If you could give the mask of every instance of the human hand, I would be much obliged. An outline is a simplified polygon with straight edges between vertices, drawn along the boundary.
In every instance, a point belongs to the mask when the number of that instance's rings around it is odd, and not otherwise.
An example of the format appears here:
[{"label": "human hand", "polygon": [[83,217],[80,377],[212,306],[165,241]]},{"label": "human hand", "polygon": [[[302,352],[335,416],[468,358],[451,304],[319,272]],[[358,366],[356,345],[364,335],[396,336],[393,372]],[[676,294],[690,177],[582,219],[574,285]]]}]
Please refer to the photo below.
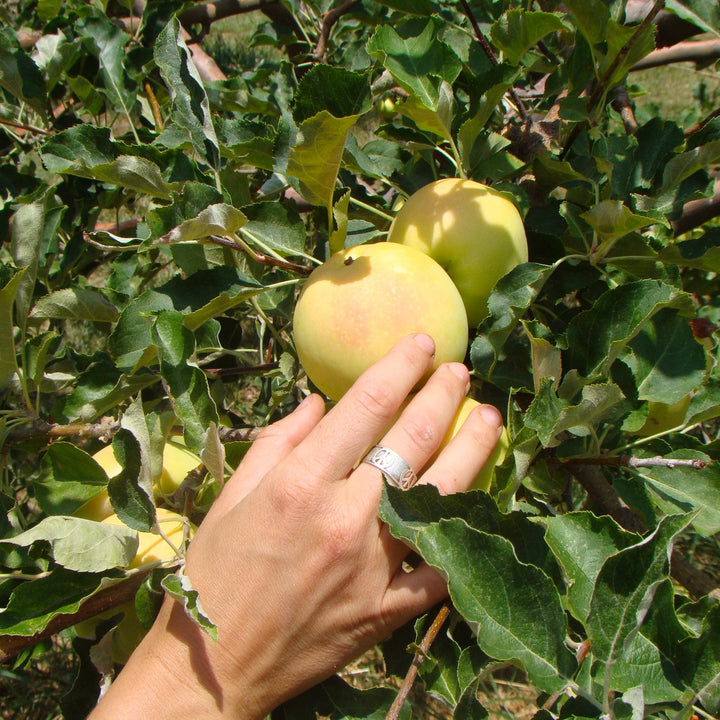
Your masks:
[{"label": "human hand", "polygon": [[[436,485],[443,494],[468,489],[501,435],[502,420],[496,409],[483,405],[472,412],[456,436],[427,468],[469,387],[468,369],[457,363],[442,365],[408,404],[391,427],[385,429],[431,363],[434,345],[426,335],[403,338],[384,358],[366,372],[327,415],[321,398],[311,394],[292,414],[262,432],[214,504],[190,545],[185,570],[208,616],[218,627],[217,643],[205,635],[173,600],[167,599],[155,624],[92,717],[116,717],[232,718],[262,719],[277,705],[332,674],[408,620],[430,608],[447,594],[445,583],[435,570],[423,563],[409,571],[402,565],[410,549],[392,536],[377,515],[383,480],[378,469],[358,462],[380,435],[383,445],[398,452],[420,476],[420,481]],[[153,699],[153,688],[163,688],[162,702]]]}]

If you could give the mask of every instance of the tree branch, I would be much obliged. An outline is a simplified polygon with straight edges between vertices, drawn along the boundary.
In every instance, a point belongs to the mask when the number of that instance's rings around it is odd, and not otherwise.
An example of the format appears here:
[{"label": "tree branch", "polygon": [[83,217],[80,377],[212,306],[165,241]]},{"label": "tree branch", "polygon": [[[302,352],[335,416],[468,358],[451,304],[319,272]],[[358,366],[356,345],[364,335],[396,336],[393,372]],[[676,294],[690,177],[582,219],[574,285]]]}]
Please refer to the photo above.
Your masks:
[{"label": "tree branch", "polygon": [[[623,46],[617,54],[603,76],[597,83],[588,100],[587,111],[589,115],[607,91],[607,86],[615,71],[620,63],[640,37],[653,21],[664,5],[664,0],[655,0],[653,6],[637,27],[630,38]],[[560,157],[562,160],[576,140],[583,128],[587,126],[588,122],[584,121],[575,125],[569,135]]]},{"label": "tree branch", "polygon": [[713,218],[720,216],[720,193],[716,193],[713,197],[691,201],[685,204],[681,217],[673,223],[674,236],[677,237],[703,224]]},{"label": "tree branch", "polygon": [[321,30],[317,44],[312,55],[318,60],[322,60],[324,58],[330,34],[333,27],[343,15],[347,13],[355,6],[359,4],[361,0],[346,0],[341,5],[328,11],[323,14]]},{"label": "tree branch", "polygon": [[[476,38],[490,61],[495,67],[499,64],[496,56],[492,47],[483,33],[467,1],[468,0],[461,0],[461,4],[466,15],[474,31]],[[528,123],[530,118],[526,108],[512,87],[508,92],[517,108],[521,118],[524,123]]]},{"label": "tree branch", "polygon": [[385,720],[397,720],[404,704],[411,690],[418,673],[419,669],[428,653],[433,642],[450,614],[451,608],[450,602],[446,601],[442,606],[424,636],[416,653],[394,701],[386,716]]},{"label": "tree branch", "polygon": [[635,64],[630,71],[637,71],[681,62],[708,63],[720,58],[720,40],[711,39],[679,43],[673,46],[654,50]]},{"label": "tree branch", "polygon": [[97,592],[91,596],[82,604],[77,612],[69,615],[57,615],[48,624],[45,629],[31,636],[0,635],[0,663],[5,662],[23,651],[32,647],[41,641],[69,627],[113,608],[118,607],[132,599],[137,591],[149,574],[150,570],[136,572],[114,584]]},{"label": "tree branch", "polygon": [[[647,532],[647,527],[634,511],[624,504],[615,489],[606,479],[597,467],[579,464],[567,464],[567,468],[586,491],[591,501],[601,512],[609,515],[625,529],[642,535]],[[694,566],[677,550],[673,550],[671,555],[670,572],[671,577],[684,586],[693,597],[697,598],[710,594],[717,597],[720,593],[716,581]]]},{"label": "tree branch", "polygon": [[659,467],[675,468],[676,467],[684,467],[696,469],[702,469],[708,466],[713,461],[706,461],[699,458],[678,459],[659,456],[644,458],[628,455],[622,455],[618,456],[606,456],[582,458],[575,458],[562,465],[586,465],[620,467],[636,468]]}]

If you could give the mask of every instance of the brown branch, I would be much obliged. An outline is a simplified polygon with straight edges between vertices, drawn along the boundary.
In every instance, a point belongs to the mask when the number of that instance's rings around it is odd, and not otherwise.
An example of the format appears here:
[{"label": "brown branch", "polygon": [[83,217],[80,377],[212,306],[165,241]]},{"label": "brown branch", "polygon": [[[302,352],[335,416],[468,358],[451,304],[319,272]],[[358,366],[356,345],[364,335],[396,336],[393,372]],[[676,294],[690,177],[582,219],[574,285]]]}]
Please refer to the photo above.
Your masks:
[{"label": "brown branch", "polygon": [[257,365],[226,368],[202,368],[208,379],[214,380],[241,375],[261,373],[276,369],[280,366],[278,362],[270,362]]},{"label": "brown branch", "polygon": [[684,135],[686,138],[702,129],[706,125],[711,121],[720,115],[720,108],[716,108],[704,118],[698,122],[694,125],[684,131]]},{"label": "brown branch", "polygon": [[683,42],[670,47],[656,49],[636,63],[629,71],[633,72],[680,62],[709,63],[720,58],[720,40],[712,39],[699,41]]},{"label": "brown branch", "polygon": [[276,5],[278,0],[218,0],[215,2],[201,3],[184,10],[179,17],[181,24],[186,26],[198,24],[208,27],[212,22],[235,15],[244,14],[258,10],[262,10],[267,5]]},{"label": "brown branch", "polygon": [[120,427],[120,423],[109,418],[104,418],[100,423],[88,424],[80,424],[76,423],[64,425],[46,422],[37,418],[26,426],[9,432],[5,439],[5,443],[17,443],[42,438],[52,439],[73,437],[78,438],[110,438]]},{"label": "brown branch", "polygon": [[[647,527],[634,511],[624,504],[615,489],[606,479],[597,467],[578,464],[570,464],[566,467],[585,490],[593,504],[603,513],[609,515],[625,529],[642,535],[647,532]],[[672,550],[670,564],[670,576],[685,587],[692,596],[697,598],[710,594],[717,596],[719,592],[717,582],[693,565],[677,550]]]},{"label": "brown branch", "polygon": [[0,125],[2,125],[26,132],[35,133],[43,135],[49,135],[52,134],[48,131],[38,127],[22,123],[20,123],[0,118]]},{"label": "brown branch", "polygon": [[625,85],[616,87],[615,96],[611,106],[620,114],[625,130],[628,135],[633,135],[637,132],[638,126],[635,116],[633,106]]},{"label": "brown branch", "polygon": [[149,81],[144,81],[144,88],[150,104],[157,129],[161,131],[164,127],[164,123],[159,103],[155,94]]},{"label": "brown branch", "polygon": [[691,201],[685,204],[681,217],[673,223],[674,236],[677,237],[703,224],[713,218],[720,216],[720,192],[712,197]]},{"label": "brown branch", "polygon": [[565,463],[560,463],[563,465],[587,465],[602,466],[635,468],[658,467],[665,467],[669,468],[684,467],[695,469],[702,469],[708,466],[713,461],[708,461],[697,458],[681,459],[658,456],[648,458],[644,458],[628,455],[621,455],[619,456],[606,456],[582,458],[575,458]]},{"label": "brown branch", "polygon": [[[461,4],[466,16],[472,27],[476,38],[493,66],[497,66],[499,63],[492,47],[482,31],[467,1],[468,0],[461,0]],[[521,118],[524,123],[528,123],[530,119],[529,115],[522,101],[517,94],[514,88],[510,88],[508,92],[517,108]]]},{"label": "brown branch", "polygon": [[135,572],[127,578],[97,592],[91,596],[82,604],[77,612],[69,615],[57,615],[49,622],[45,629],[31,636],[0,635],[0,663],[5,662],[22,652],[57,633],[82,621],[121,605],[131,600],[148,575],[150,570]]},{"label": "brown branch", "polygon": [[344,14],[348,13],[353,7],[359,4],[361,0],[346,0],[341,5],[328,11],[323,14],[321,30],[313,55],[318,60],[322,60],[325,55],[330,34],[334,26]]},{"label": "brown branch", "polygon": [[[587,111],[589,115],[605,93],[609,82],[622,60],[626,56],[642,34],[653,21],[664,5],[664,0],[655,0],[654,5],[637,27],[630,38],[623,46],[617,54],[603,76],[596,85],[588,100]],[[559,157],[563,159],[572,146],[582,130],[587,126],[588,121],[583,121],[574,126],[567,139],[565,146]]]},{"label": "brown branch", "polygon": [[284,269],[304,275],[309,275],[314,268],[273,257],[269,255],[255,251],[247,246],[226,237],[214,236],[208,236],[204,242],[215,244],[242,252],[246,253],[254,260],[260,263]]},{"label": "brown branch", "polygon": [[387,714],[385,720],[397,720],[404,704],[411,690],[418,673],[419,669],[428,653],[433,642],[450,614],[451,608],[450,602],[446,601],[441,607],[431,625],[425,634],[414,657],[410,667],[401,685],[397,696]]}]

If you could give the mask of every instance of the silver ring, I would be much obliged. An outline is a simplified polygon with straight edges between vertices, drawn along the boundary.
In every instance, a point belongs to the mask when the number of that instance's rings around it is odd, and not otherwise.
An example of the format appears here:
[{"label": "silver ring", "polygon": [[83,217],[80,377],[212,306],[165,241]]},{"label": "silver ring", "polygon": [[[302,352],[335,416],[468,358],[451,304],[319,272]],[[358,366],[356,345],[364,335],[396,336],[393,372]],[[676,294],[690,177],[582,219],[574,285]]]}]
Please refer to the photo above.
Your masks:
[{"label": "silver ring", "polygon": [[407,490],[417,483],[418,478],[410,466],[399,454],[392,450],[381,445],[375,445],[364,457],[362,462],[370,464],[379,470],[387,480],[397,487],[403,490]]}]

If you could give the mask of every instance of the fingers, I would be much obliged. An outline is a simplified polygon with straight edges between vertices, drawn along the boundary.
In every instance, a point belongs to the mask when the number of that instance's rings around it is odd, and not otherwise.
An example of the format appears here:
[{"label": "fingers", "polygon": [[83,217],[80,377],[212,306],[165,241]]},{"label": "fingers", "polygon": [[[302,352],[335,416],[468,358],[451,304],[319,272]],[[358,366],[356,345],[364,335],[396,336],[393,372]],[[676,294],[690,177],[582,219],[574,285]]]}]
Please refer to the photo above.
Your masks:
[{"label": "fingers", "polygon": [[368,447],[388,424],[410,392],[431,366],[434,353],[434,343],[428,335],[420,334],[406,337],[398,343],[379,361],[363,374],[330,412],[315,427],[302,445],[296,449],[289,460],[321,481],[345,478]]},{"label": "fingers", "polygon": [[382,615],[389,630],[393,630],[413,618],[425,612],[446,597],[448,593],[446,582],[437,570],[423,561],[415,569],[408,571],[400,568],[390,584],[383,598]]},{"label": "fingers", "polygon": [[443,495],[468,490],[492,453],[502,432],[503,422],[500,412],[492,405],[479,405],[472,410],[457,433],[440,453],[432,465],[422,477],[422,482],[435,484]]},{"label": "fingers", "polygon": [[324,402],[320,396],[314,394],[305,398],[291,414],[267,427],[262,430],[253,444],[213,505],[211,511],[215,515],[222,515],[233,507],[258,485],[266,474],[291,453],[308,435],[323,417],[325,410]]},{"label": "fingers", "polygon": [[[429,460],[438,449],[469,387],[469,374],[467,368],[459,363],[450,363],[441,366],[431,377],[420,392],[415,395],[396,421],[380,441],[380,444],[398,453],[418,475]],[[375,487],[376,492],[368,494],[376,502],[381,486],[381,472],[373,467],[363,463],[353,475],[352,482],[361,486],[358,490],[367,494],[369,488]]]}]

